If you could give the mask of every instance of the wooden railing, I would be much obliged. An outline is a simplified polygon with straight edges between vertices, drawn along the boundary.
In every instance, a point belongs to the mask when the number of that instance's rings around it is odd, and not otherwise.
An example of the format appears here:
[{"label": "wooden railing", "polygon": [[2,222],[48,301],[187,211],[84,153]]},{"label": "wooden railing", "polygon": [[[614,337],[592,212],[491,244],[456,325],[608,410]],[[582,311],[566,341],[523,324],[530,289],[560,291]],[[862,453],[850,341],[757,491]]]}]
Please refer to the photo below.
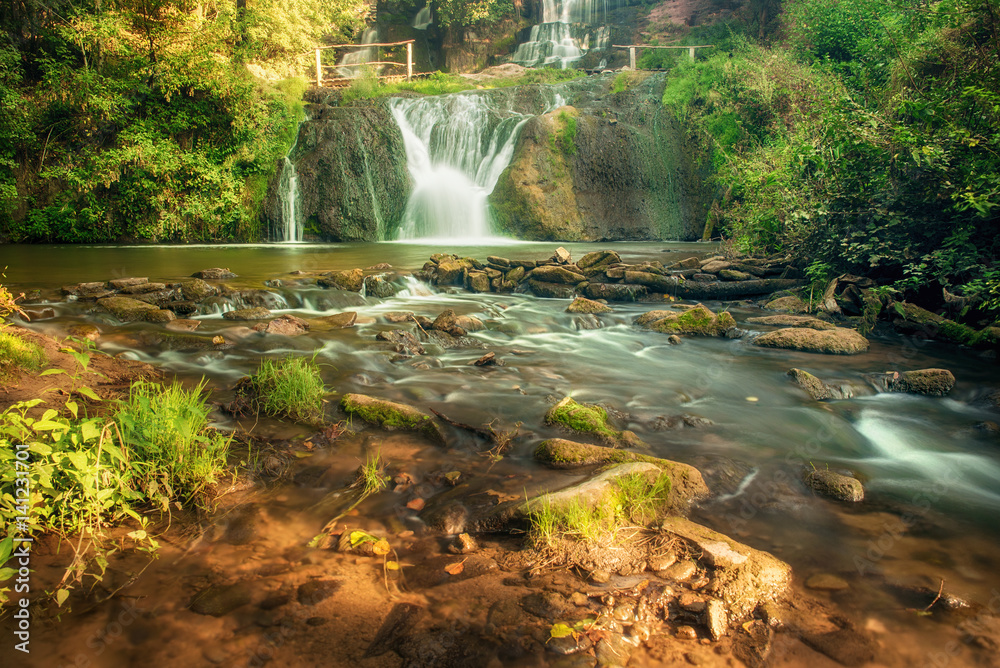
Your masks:
[{"label": "wooden railing", "polygon": [[658,46],[648,45],[612,45],[613,48],[625,49],[629,49],[630,65],[631,70],[636,70],[636,49],[687,49],[692,60],[695,58],[695,50],[702,48],[710,48],[715,45],[699,45],[693,46],[671,45]]},{"label": "wooden railing", "polygon": [[[342,67],[387,66],[406,66],[406,80],[410,81],[413,76],[413,44],[415,40],[409,40],[393,43],[351,44],[342,44],[322,46],[315,49],[315,66],[317,86],[323,86],[327,81],[334,85],[341,82],[348,82],[350,78],[324,76],[324,70],[335,69]],[[401,46],[406,45],[406,62],[377,60],[353,65],[323,65],[321,61],[321,51],[331,49],[351,48],[355,49],[391,47]],[[395,77],[381,76],[379,78],[402,78],[402,74]]]}]

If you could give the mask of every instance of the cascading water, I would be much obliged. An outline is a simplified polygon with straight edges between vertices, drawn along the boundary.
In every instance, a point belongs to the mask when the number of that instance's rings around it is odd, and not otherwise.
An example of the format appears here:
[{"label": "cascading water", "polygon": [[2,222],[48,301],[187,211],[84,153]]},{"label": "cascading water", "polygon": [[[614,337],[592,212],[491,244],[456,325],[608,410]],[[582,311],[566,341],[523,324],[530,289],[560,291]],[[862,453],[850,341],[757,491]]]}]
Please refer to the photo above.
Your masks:
[{"label": "cascading water", "polygon": [[[362,75],[364,69],[363,65],[372,60],[375,54],[375,49],[372,47],[367,47],[344,55],[338,65],[338,73],[345,78],[356,78]],[[362,37],[361,45],[367,45],[377,43],[378,39],[378,34],[377,29],[372,28],[365,31]]]},{"label": "cascading water", "polygon": [[[464,93],[419,99],[394,99],[391,104],[392,113],[403,135],[408,167],[414,186],[408,202],[399,235],[399,240],[445,238],[452,243],[468,240],[483,241],[491,237],[491,227],[487,199],[511,159],[520,128],[533,116],[512,109],[502,103],[503,96],[479,93]],[[540,114],[564,103],[558,95],[554,95]]]},{"label": "cascading water", "polygon": [[[565,69],[580,59],[590,50],[607,49],[610,41],[610,27],[605,25],[593,31],[588,27],[607,20],[607,12],[613,8],[607,0],[544,0],[542,22],[532,27],[528,41],[520,44],[511,61],[529,67],[540,65],[558,65]],[[594,44],[590,44],[592,32]]]},{"label": "cascading water", "polygon": [[420,9],[413,20],[412,27],[417,30],[425,30],[432,24],[432,18],[430,9],[430,5],[429,3]]},{"label": "cascading water", "polygon": [[281,206],[281,214],[283,226],[283,242],[302,242],[302,227],[299,220],[297,203],[298,195],[298,181],[296,168],[287,155],[284,162],[279,182],[279,198]]}]

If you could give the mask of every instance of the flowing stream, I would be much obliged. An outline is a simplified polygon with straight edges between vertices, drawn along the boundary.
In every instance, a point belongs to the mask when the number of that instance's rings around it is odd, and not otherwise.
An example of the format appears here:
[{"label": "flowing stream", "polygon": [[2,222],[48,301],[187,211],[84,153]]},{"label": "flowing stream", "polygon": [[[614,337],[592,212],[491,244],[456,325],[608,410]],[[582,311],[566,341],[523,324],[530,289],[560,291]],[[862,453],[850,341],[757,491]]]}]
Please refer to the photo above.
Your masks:
[{"label": "flowing stream", "polygon": [[610,47],[610,26],[598,24],[607,21],[608,10],[618,8],[605,0],[544,0],[542,22],[532,27],[528,41],[520,43],[511,61],[527,67],[557,65],[564,69],[572,66],[591,50],[602,50]]}]

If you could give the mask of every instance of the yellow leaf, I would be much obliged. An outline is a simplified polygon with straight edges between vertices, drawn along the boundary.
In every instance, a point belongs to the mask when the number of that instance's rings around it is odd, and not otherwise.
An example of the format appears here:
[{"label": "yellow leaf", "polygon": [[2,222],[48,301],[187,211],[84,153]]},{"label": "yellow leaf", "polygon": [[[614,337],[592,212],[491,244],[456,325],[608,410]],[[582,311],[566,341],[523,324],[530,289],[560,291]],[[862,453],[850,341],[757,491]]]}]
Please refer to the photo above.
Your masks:
[{"label": "yellow leaf", "polygon": [[70,593],[68,589],[58,589],[55,595],[57,606],[61,607],[68,597]]},{"label": "yellow leaf", "polygon": [[381,539],[374,544],[373,549],[373,553],[377,555],[386,555],[392,550],[387,540]]},{"label": "yellow leaf", "polygon": [[386,570],[396,571],[400,569],[399,565],[397,561],[390,560],[385,563]]},{"label": "yellow leaf", "polygon": [[463,572],[465,560],[454,563],[446,566],[444,570],[451,575],[457,575]]},{"label": "yellow leaf", "polygon": [[550,630],[550,636],[553,638],[562,638],[572,636],[574,635],[574,629],[563,623],[555,623]]}]

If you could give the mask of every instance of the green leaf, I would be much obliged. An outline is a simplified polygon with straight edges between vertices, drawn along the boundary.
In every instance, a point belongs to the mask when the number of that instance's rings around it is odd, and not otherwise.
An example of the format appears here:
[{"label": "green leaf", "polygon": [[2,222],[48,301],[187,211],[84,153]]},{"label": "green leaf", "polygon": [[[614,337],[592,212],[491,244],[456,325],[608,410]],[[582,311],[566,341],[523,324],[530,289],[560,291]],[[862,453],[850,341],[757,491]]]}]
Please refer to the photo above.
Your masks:
[{"label": "green leaf", "polygon": [[17,573],[17,569],[11,568],[0,568],[0,582],[8,580],[14,577]]},{"label": "green leaf", "polygon": [[95,401],[101,401],[104,400],[91,389],[87,387],[83,386],[76,389],[75,391],[80,394]]},{"label": "green leaf", "polygon": [[52,369],[47,369],[43,371],[39,374],[39,377],[44,376],[60,374],[66,374],[65,370],[59,369],[54,368]]},{"label": "green leaf", "polygon": [[147,532],[141,529],[140,529],[127,533],[127,537],[137,542],[147,539]]},{"label": "green leaf", "polygon": [[573,628],[563,623],[556,623],[551,627],[550,632],[551,638],[561,638],[573,636],[575,632]]},{"label": "green leaf", "polygon": [[[13,551],[13,536],[9,536],[1,541],[0,542],[0,565],[6,563]],[[7,579],[0,576],[0,580]]]},{"label": "green leaf", "polygon": [[58,589],[55,595],[57,606],[61,607],[68,597],[70,593],[68,589]]},{"label": "green leaf", "polygon": [[77,402],[71,400],[66,402],[66,407],[72,414],[74,418],[78,418],[78,406]]},{"label": "green leaf", "polygon": [[32,425],[32,429],[35,431],[41,431],[64,430],[69,429],[69,426],[63,423],[49,420],[41,420]]},{"label": "green leaf", "polygon": [[43,456],[47,456],[52,454],[53,450],[51,447],[45,444],[37,442],[32,442],[29,447],[29,451]]}]

